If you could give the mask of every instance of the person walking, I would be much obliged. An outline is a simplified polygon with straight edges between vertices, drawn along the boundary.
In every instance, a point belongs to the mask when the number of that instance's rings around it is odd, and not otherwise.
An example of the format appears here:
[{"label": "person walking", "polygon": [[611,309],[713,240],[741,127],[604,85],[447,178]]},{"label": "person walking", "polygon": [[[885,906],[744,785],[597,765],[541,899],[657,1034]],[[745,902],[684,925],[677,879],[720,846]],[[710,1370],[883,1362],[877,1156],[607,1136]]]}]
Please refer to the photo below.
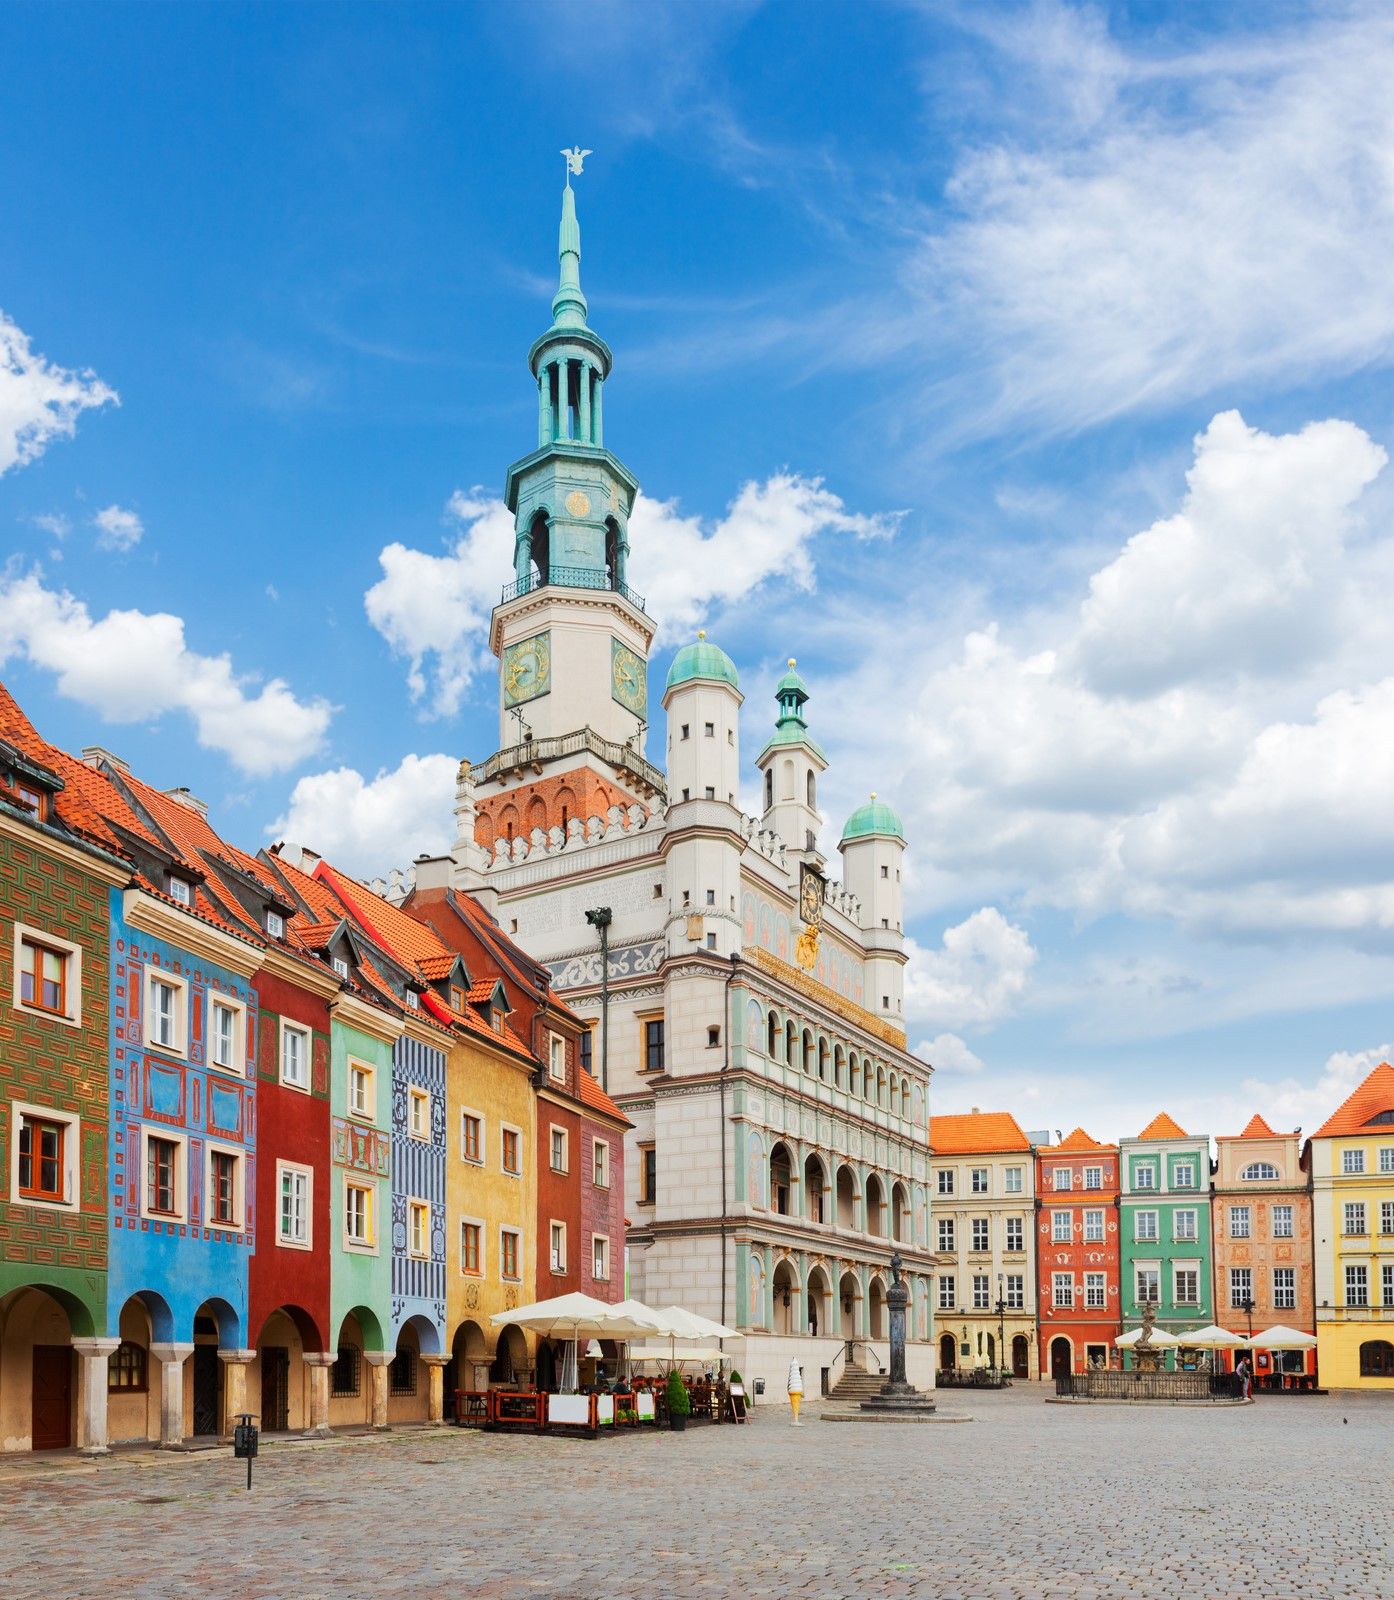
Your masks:
[{"label": "person walking", "polygon": [[1252,1368],[1247,1354],[1241,1357],[1236,1370],[1241,1386],[1241,1398],[1248,1401],[1251,1397]]},{"label": "person walking", "polygon": [[801,1365],[796,1356],[790,1362],[787,1383],[787,1390],[793,1415],[791,1425],[795,1427],[801,1426],[799,1415],[804,1386]]}]

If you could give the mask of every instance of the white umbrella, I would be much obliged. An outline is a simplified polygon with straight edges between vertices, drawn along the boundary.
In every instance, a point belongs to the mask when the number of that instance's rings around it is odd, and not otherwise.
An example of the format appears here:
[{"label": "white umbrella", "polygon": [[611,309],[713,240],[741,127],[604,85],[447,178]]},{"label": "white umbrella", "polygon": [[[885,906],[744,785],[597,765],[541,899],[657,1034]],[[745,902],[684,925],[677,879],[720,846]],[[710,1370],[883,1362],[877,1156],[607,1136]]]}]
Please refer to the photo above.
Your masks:
[{"label": "white umbrella", "polygon": [[[1151,1333],[1150,1345],[1155,1348],[1168,1348],[1182,1345],[1183,1340],[1154,1326]],[[1142,1340],[1145,1329],[1136,1328],[1114,1340],[1115,1346],[1128,1348],[1138,1345]]]},{"label": "white umbrella", "polygon": [[[1176,1342],[1192,1348],[1231,1350],[1244,1347],[1249,1341],[1214,1324],[1192,1331],[1184,1331]],[[1154,1343],[1156,1340],[1156,1333],[1154,1329]]]},{"label": "white umbrella", "polygon": [[739,1331],[727,1327],[721,1323],[674,1305],[663,1308],[658,1315],[668,1323],[671,1331],[684,1338],[708,1338],[723,1339],[744,1337]]},{"label": "white umbrella", "polygon": [[[497,1326],[516,1326],[549,1337],[576,1342],[582,1338],[607,1338],[622,1339],[666,1330],[651,1313],[641,1318],[619,1311],[618,1307],[583,1294],[574,1292],[491,1316],[491,1321]],[[575,1382],[573,1362],[564,1357],[562,1382]]]},{"label": "white umbrella", "polygon": [[1317,1347],[1318,1341],[1313,1335],[1282,1325],[1277,1325],[1253,1336],[1251,1340],[1247,1341],[1252,1348],[1272,1350],[1309,1350]]}]

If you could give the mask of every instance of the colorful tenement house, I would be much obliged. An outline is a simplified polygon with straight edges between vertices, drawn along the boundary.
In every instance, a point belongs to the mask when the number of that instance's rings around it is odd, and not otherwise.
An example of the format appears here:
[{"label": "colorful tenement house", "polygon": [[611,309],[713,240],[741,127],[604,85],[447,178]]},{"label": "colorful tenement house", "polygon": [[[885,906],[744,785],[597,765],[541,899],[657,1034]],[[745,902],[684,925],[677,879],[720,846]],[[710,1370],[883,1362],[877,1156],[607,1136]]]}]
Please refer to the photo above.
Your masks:
[{"label": "colorful tenement house", "polygon": [[[1280,1325],[1315,1334],[1311,1195],[1298,1132],[1278,1134],[1256,1113],[1239,1135],[1216,1137],[1218,1157],[1212,1186],[1215,1320],[1240,1335]],[[1275,1371],[1314,1372],[1313,1353],[1299,1351],[1270,1353],[1259,1351],[1254,1356],[1255,1375],[1261,1380]]]},{"label": "colorful tenement house", "polygon": [[[1157,1326],[1174,1335],[1209,1324],[1213,1318],[1211,1250],[1209,1138],[1187,1134],[1172,1118],[1162,1112],[1137,1136],[1120,1140],[1120,1227],[1121,1293],[1124,1332],[1141,1325],[1143,1304],[1155,1304]],[[1169,1370],[1177,1365],[1177,1354],[1169,1349],[1165,1358]]]},{"label": "colorful tenement house", "polygon": [[1036,1163],[1032,1143],[1009,1112],[981,1113],[976,1107],[970,1114],[933,1116],[929,1122],[937,1268],[935,1278],[940,1369],[1008,1367],[1018,1379],[1038,1376],[1034,1227]]},{"label": "colorful tenement house", "polygon": [[1079,1127],[1059,1144],[1037,1149],[1036,1254],[1040,1332],[1040,1371],[1054,1377],[1109,1365],[1121,1327],[1119,1256],[1119,1148],[1096,1141]]},{"label": "colorful tenement house", "polygon": [[1322,1382],[1330,1387],[1394,1388],[1394,1066],[1382,1062],[1308,1140],[1307,1157],[1312,1183],[1316,1316],[1319,1366]]}]

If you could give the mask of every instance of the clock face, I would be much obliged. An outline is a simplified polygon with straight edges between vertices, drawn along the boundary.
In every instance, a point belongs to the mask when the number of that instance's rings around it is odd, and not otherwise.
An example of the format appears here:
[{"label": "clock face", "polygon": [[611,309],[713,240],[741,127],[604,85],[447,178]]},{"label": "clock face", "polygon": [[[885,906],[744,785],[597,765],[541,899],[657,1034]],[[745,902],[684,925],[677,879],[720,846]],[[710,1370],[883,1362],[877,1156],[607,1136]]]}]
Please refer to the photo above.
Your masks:
[{"label": "clock face", "polygon": [[821,922],[826,890],[825,879],[814,869],[803,862],[800,875],[800,916],[806,924],[817,927]]},{"label": "clock face", "polygon": [[647,719],[646,663],[644,659],[617,639],[612,639],[612,698],[642,719]]},{"label": "clock face", "polygon": [[545,631],[505,647],[502,663],[502,681],[504,705],[510,708],[547,694],[550,689],[550,633]]}]

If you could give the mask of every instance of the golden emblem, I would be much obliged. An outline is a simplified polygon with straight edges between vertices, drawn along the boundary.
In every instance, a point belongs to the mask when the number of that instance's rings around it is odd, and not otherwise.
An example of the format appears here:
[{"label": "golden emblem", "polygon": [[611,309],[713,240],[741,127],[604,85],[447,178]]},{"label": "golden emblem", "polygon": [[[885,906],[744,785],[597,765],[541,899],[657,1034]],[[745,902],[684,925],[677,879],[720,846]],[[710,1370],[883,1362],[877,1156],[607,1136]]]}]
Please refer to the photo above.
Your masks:
[{"label": "golden emblem", "polygon": [[816,963],[820,931],[818,925],[809,925],[797,938],[795,952],[797,964],[806,971],[810,971]]},{"label": "golden emblem", "polygon": [[584,518],[590,510],[590,502],[586,494],[579,490],[573,490],[567,495],[565,503],[567,512],[574,518]]}]

